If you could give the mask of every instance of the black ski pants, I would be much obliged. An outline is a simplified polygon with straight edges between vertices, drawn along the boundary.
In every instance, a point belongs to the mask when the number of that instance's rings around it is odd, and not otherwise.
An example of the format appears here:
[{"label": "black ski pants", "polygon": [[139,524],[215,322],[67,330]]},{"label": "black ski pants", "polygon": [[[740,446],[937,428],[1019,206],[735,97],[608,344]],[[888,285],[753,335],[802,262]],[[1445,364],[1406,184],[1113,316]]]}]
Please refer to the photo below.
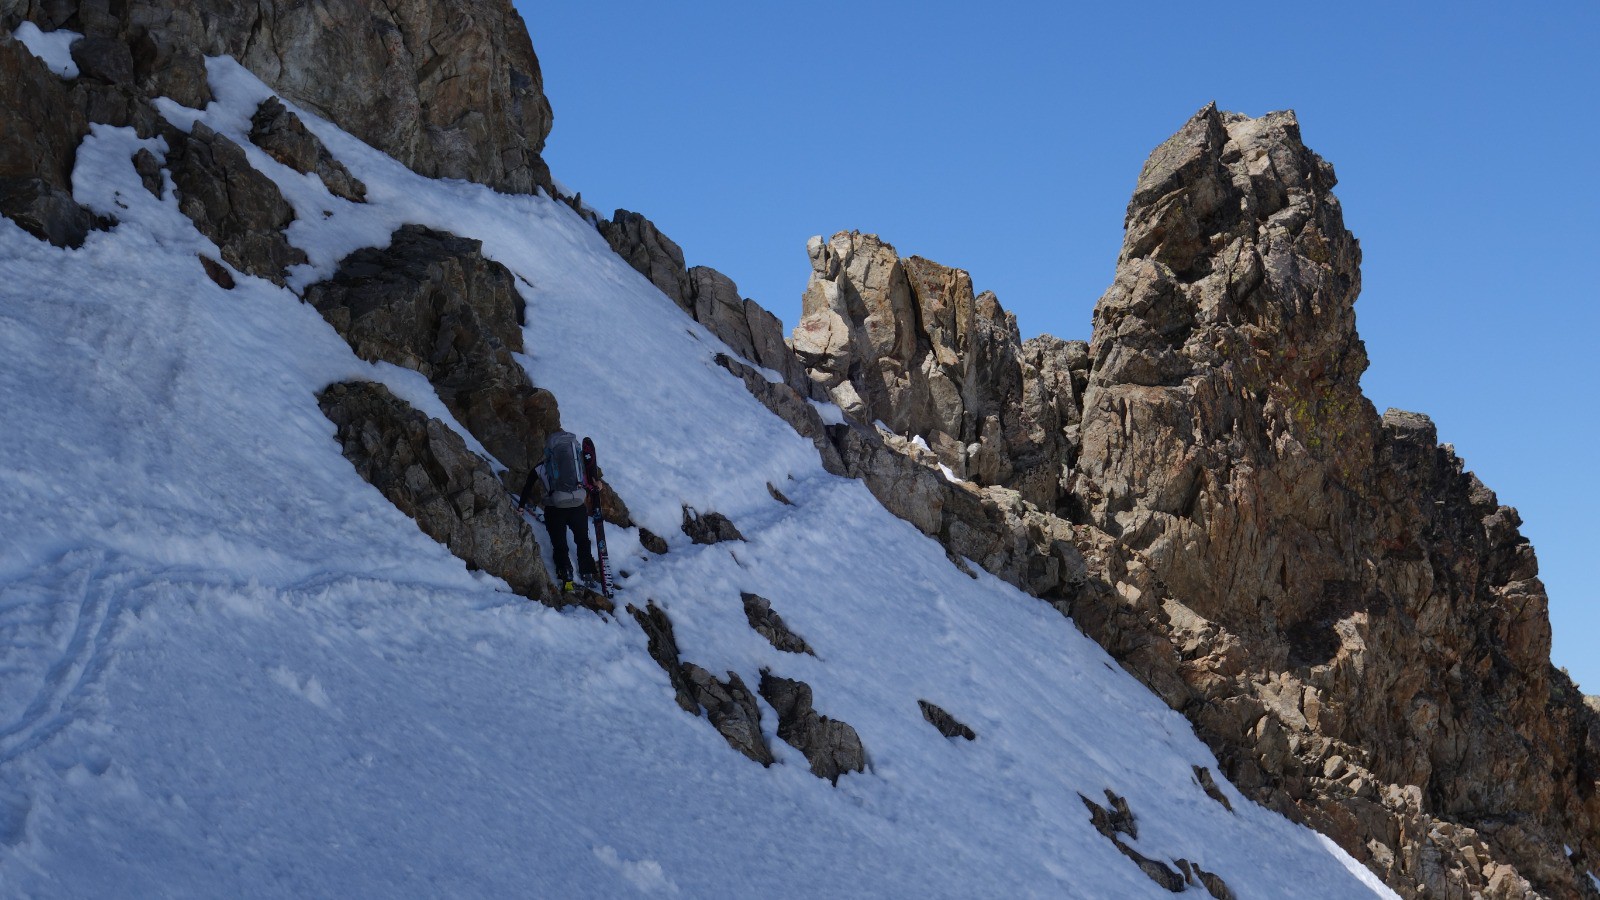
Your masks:
[{"label": "black ski pants", "polygon": [[582,506],[572,507],[559,507],[547,506],[544,511],[545,524],[551,543],[558,581],[571,580],[573,570],[567,543],[566,532],[571,531],[577,550],[580,577],[590,577],[596,574],[596,565],[591,553],[586,507]]}]

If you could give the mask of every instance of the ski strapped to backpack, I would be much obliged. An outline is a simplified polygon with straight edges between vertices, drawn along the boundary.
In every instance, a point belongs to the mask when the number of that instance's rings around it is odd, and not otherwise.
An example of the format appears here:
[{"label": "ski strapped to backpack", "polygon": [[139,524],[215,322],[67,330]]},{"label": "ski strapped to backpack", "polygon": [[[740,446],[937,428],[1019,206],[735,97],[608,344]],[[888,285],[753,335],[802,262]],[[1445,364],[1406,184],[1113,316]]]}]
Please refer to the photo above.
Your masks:
[{"label": "ski strapped to backpack", "polygon": [[601,593],[608,598],[612,597],[613,589],[608,558],[600,490],[600,476],[593,441],[586,436],[582,441],[581,455],[583,478],[583,487],[587,493],[587,512],[593,524],[597,572]]}]

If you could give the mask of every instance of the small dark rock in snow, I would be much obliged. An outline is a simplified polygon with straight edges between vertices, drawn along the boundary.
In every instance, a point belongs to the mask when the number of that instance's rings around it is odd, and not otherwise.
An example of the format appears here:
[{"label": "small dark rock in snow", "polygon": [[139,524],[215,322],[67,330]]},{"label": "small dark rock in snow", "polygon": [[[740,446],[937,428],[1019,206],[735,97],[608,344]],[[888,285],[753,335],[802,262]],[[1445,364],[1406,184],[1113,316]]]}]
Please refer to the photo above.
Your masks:
[{"label": "small dark rock in snow", "polygon": [[641,526],[639,530],[639,538],[642,546],[650,552],[659,555],[665,554],[670,550],[666,540],[645,528]]},{"label": "small dark rock in snow", "polygon": [[770,601],[753,593],[742,592],[741,595],[747,619],[751,628],[761,634],[779,651],[816,656],[805,640],[790,629],[779,615],[772,610]]},{"label": "small dark rock in snow", "polygon": [[212,281],[225,290],[232,290],[237,285],[230,272],[219,262],[205,255],[197,255],[206,274]]},{"label": "small dark rock in snow", "polygon": [[855,729],[847,723],[818,714],[812,706],[812,690],[806,683],[773,675],[764,669],[758,691],[776,711],[779,719],[778,736],[801,751],[810,763],[810,772],[837,785],[838,777],[848,771],[865,771],[866,753]]},{"label": "small dark rock in snow", "polygon": [[959,721],[942,708],[925,700],[918,700],[924,718],[948,738],[961,737],[969,741],[975,740],[976,736],[972,729]]},{"label": "small dark rock in snow", "polygon": [[683,509],[683,519],[682,530],[697,544],[712,544],[733,540],[744,541],[743,536],[733,524],[724,516],[716,512],[700,513],[686,505]]}]

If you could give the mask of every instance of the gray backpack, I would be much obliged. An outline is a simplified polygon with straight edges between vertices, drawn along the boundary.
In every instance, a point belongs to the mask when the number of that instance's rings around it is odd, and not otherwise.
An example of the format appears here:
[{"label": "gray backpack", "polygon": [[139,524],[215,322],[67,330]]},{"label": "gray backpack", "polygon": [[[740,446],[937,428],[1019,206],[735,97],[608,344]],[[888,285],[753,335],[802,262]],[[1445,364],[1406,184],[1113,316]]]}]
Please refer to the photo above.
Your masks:
[{"label": "gray backpack", "polygon": [[573,433],[562,430],[552,434],[547,441],[543,466],[544,479],[547,489],[546,505],[568,507],[583,505],[586,495],[583,483],[583,464],[581,442]]}]

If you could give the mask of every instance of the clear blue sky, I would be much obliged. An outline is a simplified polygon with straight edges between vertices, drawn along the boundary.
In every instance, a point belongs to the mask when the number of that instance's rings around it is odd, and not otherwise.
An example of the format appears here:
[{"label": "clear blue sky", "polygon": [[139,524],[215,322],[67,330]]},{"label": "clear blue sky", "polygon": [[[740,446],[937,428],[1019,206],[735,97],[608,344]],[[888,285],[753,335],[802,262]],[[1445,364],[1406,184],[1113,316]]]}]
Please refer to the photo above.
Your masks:
[{"label": "clear blue sky", "polygon": [[542,4],[518,0],[541,60],[556,119],[546,155],[557,178],[606,212],[619,206],[644,213],[683,246],[688,262],[721,270],[792,327],[808,273],[805,238],[853,228],[878,233],[900,250],[966,269],[1016,315],[1023,334],[1088,339],[1093,304],[1111,280],[1129,194],[1146,155],[1207,102],[1252,115],[1295,108],[1306,143],[1335,165],[1348,226],[1362,242],[1364,285],[1356,316],[1373,363],[1362,383],[1375,404],[1427,412],[1483,481],[1522,514],[1550,594],[1556,657],[1590,693],[1600,693],[1600,598],[1594,566],[1600,541],[1600,408],[1591,364],[1600,321],[1600,2],[1352,4],[775,3],[666,3]]}]

